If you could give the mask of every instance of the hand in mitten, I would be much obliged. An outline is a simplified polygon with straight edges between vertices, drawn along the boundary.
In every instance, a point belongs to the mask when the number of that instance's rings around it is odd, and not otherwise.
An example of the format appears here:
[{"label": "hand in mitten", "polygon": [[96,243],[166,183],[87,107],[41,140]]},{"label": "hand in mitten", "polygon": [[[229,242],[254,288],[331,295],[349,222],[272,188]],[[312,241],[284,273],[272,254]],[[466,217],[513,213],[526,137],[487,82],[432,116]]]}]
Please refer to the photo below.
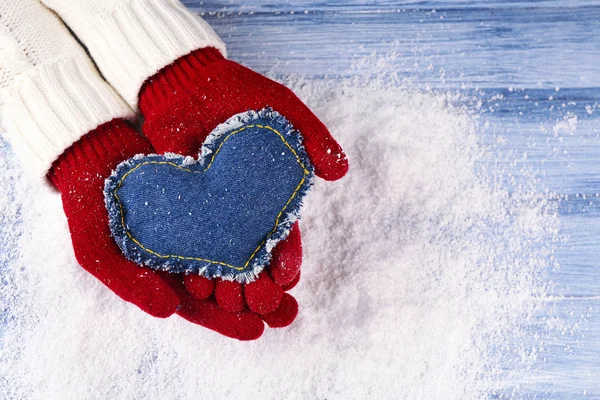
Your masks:
[{"label": "hand in mitten", "polygon": [[[48,175],[49,179],[60,192],[68,222],[76,258],[82,267],[98,279],[121,298],[136,305],[144,311],[156,317],[165,318],[175,313],[190,321],[227,336],[243,340],[257,339],[264,330],[263,321],[255,314],[246,310],[235,313],[226,312],[218,307],[213,299],[198,300],[185,291],[182,274],[158,273],[127,260],[111,236],[104,196],[105,180],[119,163],[138,154],[146,154],[155,152],[150,144],[122,120],[115,120],[101,126],[84,136],[63,153],[53,166]],[[286,318],[274,312],[270,317],[276,321]]]},{"label": "hand in mitten", "polygon": [[[344,176],[348,169],[348,162],[342,150],[323,124],[289,89],[234,62],[227,60],[215,48],[203,48],[179,59],[148,80],[140,92],[140,107],[145,119],[144,132],[158,153],[169,152],[196,157],[205,139],[214,128],[232,116],[250,110],[259,110],[269,107],[281,114],[303,135],[305,148],[317,176],[327,180],[335,180]],[[299,230],[296,224],[288,237],[273,250],[273,257],[269,266],[261,272],[256,280],[246,284],[218,279],[214,282],[201,276],[189,274],[184,282],[190,293],[199,298],[206,298],[212,294],[221,308],[234,312],[247,308],[263,316],[279,309],[281,318],[284,309],[290,308],[287,320],[295,318],[294,308],[287,306],[294,300],[284,292],[295,285],[299,279],[302,256],[301,239]]]}]

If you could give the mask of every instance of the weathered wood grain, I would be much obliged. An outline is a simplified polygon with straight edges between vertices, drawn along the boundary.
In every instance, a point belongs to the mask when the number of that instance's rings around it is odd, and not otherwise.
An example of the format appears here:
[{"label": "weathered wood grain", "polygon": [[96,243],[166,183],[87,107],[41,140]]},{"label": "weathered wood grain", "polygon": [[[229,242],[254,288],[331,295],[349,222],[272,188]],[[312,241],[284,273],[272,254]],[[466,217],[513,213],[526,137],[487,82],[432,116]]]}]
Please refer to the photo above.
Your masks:
[{"label": "weathered wood grain", "polygon": [[407,1],[396,1],[384,0],[380,1],[348,0],[321,1],[309,0],[296,0],[281,2],[264,0],[248,1],[212,1],[182,0],[188,7],[206,12],[252,12],[283,13],[292,11],[327,12],[349,12],[353,13],[369,11],[377,11],[388,12],[396,10],[415,10],[448,9],[455,8],[463,10],[469,10],[477,8],[490,8],[499,9],[504,8],[515,9],[546,8],[550,7],[563,9],[574,7],[581,7],[598,5],[597,1],[587,0],[532,0],[528,1],[516,0],[499,1],[495,0],[451,1],[421,1],[417,0]]},{"label": "weathered wood grain", "polygon": [[[352,68],[353,63],[375,53],[386,58],[389,69],[421,86],[447,87],[462,87],[466,84],[477,87],[566,88],[600,87],[600,8],[586,5],[577,7],[526,7],[511,8],[504,5],[500,8],[453,8],[445,10],[419,9],[400,9],[381,6],[375,11],[350,12],[351,6],[343,6],[339,12],[330,6],[314,6],[303,11],[301,6],[294,12],[279,13],[266,6],[259,13],[240,6],[237,11],[205,16],[227,43],[231,56],[261,70],[277,74],[298,73],[310,76],[366,74],[379,72],[364,65],[362,69]],[[197,11],[219,8],[232,9],[219,3],[190,4]]]}]

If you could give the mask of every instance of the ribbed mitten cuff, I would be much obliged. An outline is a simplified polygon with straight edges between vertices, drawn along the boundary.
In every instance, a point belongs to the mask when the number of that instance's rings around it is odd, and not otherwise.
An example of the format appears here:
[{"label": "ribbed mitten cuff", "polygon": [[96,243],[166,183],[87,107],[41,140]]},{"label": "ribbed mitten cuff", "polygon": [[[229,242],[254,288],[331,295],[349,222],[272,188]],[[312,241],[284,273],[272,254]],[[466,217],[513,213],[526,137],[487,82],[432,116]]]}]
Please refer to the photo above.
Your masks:
[{"label": "ribbed mitten cuff", "polygon": [[138,95],[144,82],[164,67],[181,57],[197,49],[208,47],[215,47],[224,55],[226,54],[225,45],[208,24],[197,15],[191,12],[177,0],[134,0],[118,8],[114,13],[101,17],[100,21],[88,29],[84,25],[78,29],[77,33],[88,48],[106,79],[120,94],[136,112],[138,108]]},{"label": "ribbed mitten cuff", "polygon": [[102,79],[89,59],[83,54],[48,64],[43,64],[24,74],[16,84],[5,93],[4,117],[2,122],[15,152],[27,168],[40,177],[46,175],[52,164],[64,151],[81,137],[101,124],[116,118],[132,118],[134,113],[106,82]]},{"label": "ribbed mitten cuff", "polygon": [[109,176],[119,163],[138,154],[148,154],[152,152],[152,148],[149,142],[132,128],[125,120],[116,119],[100,126],[88,133],[70,147],[56,160],[48,174],[48,180],[61,192],[72,190],[81,185],[86,187],[93,186],[93,180],[97,180],[102,183]]},{"label": "ribbed mitten cuff", "polygon": [[181,93],[189,92],[194,94],[194,90],[198,85],[198,81],[202,79],[207,79],[207,67],[214,69],[215,64],[226,60],[217,48],[209,47],[194,51],[178,59],[173,63],[165,67],[156,74],[146,81],[140,92],[140,109],[143,115],[148,117],[157,110],[165,109],[166,104],[171,104],[177,99],[181,99]]}]

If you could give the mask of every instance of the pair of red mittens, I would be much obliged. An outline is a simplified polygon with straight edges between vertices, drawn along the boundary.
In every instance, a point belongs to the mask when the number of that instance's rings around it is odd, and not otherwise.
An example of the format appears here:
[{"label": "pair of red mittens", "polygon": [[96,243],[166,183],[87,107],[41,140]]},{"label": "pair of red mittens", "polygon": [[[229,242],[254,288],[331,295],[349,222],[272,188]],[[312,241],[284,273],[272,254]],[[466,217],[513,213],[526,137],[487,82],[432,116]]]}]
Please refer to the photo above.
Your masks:
[{"label": "pair of red mittens", "polygon": [[121,162],[138,154],[163,153],[167,152],[196,157],[205,139],[216,126],[237,113],[270,107],[282,114],[303,135],[305,148],[317,175],[327,180],[339,179],[347,172],[348,164],[343,151],[316,116],[287,88],[223,57],[215,48],[204,48],[179,59],[145,82],[140,94],[140,108],[144,116],[143,138],[123,120],[115,120],[96,128],[66,150],[54,164],[48,176],[61,194],[68,221],[76,257],[82,267],[97,278],[120,297],[156,317],[167,317],[175,313],[190,321],[227,336],[241,340],[254,340],[262,334],[265,322],[272,327],[288,326],[297,315],[298,307],[295,299],[287,293],[299,281],[302,256],[301,236],[296,223],[287,238],[275,247],[271,261],[255,281],[246,284],[218,279],[210,280],[201,276],[158,272],[126,260],[111,236],[103,196],[104,181]]}]

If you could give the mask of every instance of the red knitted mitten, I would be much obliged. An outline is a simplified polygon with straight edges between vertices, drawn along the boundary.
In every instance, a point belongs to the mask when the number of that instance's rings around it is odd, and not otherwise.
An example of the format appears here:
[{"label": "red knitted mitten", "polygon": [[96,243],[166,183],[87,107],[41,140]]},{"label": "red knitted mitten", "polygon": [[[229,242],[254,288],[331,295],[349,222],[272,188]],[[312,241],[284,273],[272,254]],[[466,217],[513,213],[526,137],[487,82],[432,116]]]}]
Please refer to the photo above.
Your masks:
[{"label": "red knitted mitten", "polygon": [[[227,60],[214,48],[204,48],[182,57],[148,80],[140,92],[140,108],[146,119],[144,132],[159,153],[169,152],[196,157],[207,135],[218,125],[234,115],[250,110],[260,110],[269,106],[284,116],[304,137],[304,145],[318,176],[327,180],[335,180],[344,176],[348,169],[348,162],[342,150],[323,124],[298,98],[291,90],[234,62]],[[296,225],[286,240],[282,242],[274,249],[271,263],[254,282],[246,284],[219,280],[215,283],[200,276],[188,275],[185,282],[189,292],[198,298],[207,298],[213,291],[219,306],[228,311],[237,311],[247,308],[262,315],[270,326],[281,326],[292,322],[297,312],[295,300],[284,292],[297,283],[302,255],[300,233]],[[277,310],[276,319],[270,314]]]},{"label": "red knitted mitten", "polygon": [[[75,254],[79,264],[121,298],[136,305],[144,311],[156,317],[164,318],[176,313],[190,321],[227,336],[243,340],[257,339],[264,330],[263,320],[253,313],[245,310],[234,314],[221,310],[214,300],[199,301],[185,291],[182,275],[160,274],[127,260],[111,236],[103,193],[105,180],[119,163],[136,155],[154,153],[152,146],[123,120],[114,120],[99,127],[84,136],[63,153],[51,168],[48,177],[61,194],[64,210],[67,217]],[[274,318],[282,318],[278,313]]]}]

